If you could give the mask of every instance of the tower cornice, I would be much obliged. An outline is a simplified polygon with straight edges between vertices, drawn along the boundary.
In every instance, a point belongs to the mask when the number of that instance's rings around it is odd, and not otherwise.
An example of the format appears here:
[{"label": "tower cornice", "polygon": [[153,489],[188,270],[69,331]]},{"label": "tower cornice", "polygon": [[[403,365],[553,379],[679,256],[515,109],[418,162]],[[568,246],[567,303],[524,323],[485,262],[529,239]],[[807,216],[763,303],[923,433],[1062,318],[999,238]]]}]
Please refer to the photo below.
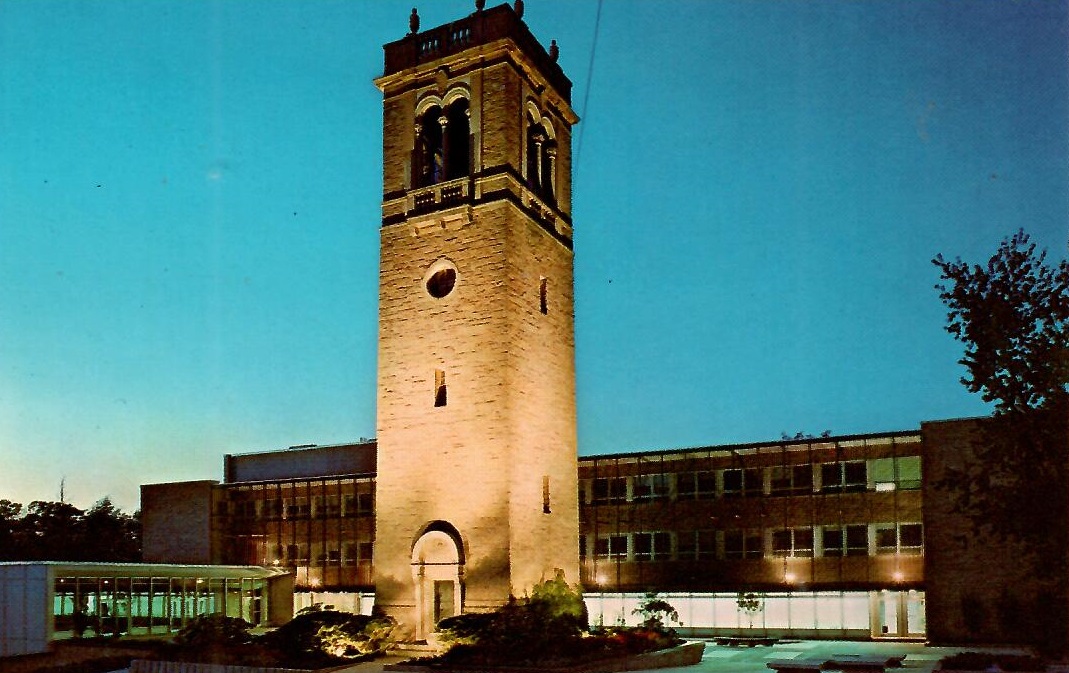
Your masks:
[{"label": "tower cornice", "polygon": [[[452,72],[464,67],[464,62],[473,60],[485,65],[487,59],[504,56],[524,71],[533,82],[544,81],[560,98],[565,115],[574,116],[570,106],[571,82],[558,64],[532,34],[526,25],[508,4],[482,11],[478,11],[462,19],[418,33],[411,33],[402,39],[385,45],[385,63],[383,76],[375,80],[375,84],[387,95],[409,89],[426,76],[431,76],[447,63]],[[463,53],[465,58],[459,61],[454,57]]]}]

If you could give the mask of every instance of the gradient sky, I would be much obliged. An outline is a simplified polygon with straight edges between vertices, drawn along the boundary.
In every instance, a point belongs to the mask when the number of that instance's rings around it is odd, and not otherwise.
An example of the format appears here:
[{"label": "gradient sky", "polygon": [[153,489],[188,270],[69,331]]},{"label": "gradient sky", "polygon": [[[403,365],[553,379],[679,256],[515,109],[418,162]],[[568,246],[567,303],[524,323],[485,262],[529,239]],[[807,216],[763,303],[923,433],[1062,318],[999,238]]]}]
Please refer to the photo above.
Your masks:
[{"label": "gradient sky", "polygon": [[[605,0],[593,68],[589,69],[597,8],[595,0],[527,0],[526,20],[540,41],[557,40],[581,121],[574,187],[579,444],[581,455],[776,439],[784,432],[851,433],[914,429],[924,420],[984,414],[985,406],[959,386],[961,347],[944,332],[933,254],[985,260],[1003,237],[1023,226],[1056,257],[1065,257],[1069,206],[1069,3],[1056,2],[737,2]],[[413,0],[0,0],[0,499],[58,499],[61,479],[68,499],[83,508],[106,494],[128,511],[137,508],[138,484],[221,477],[222,454],[355,440],[375,435],[377,256],[381,190],[381,96],[370,80],[382,72],[382,44],[404,36]],[[419,2],[424,29],[472,12],[469,0]]]}]

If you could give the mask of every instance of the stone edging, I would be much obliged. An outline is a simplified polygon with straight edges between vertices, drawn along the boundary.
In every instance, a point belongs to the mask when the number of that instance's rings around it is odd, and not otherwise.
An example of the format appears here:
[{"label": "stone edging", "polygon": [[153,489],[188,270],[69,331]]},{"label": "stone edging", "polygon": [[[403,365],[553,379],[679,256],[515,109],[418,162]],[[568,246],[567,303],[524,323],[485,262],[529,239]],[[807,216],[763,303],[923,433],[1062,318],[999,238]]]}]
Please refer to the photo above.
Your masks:
[{"label": "stone edging", "polygon": [[630,671],[680,667],[700,663],[706,643],[698,641],[663,650],[621,658],[609,659],[562,667],[509,667],[495,666],[491,667],[473,666],[441,667],[406,663],[388,664],[383,667],[385,671],[404,673],[473,673],[492,670],[496,673],[530,673],[535,670],[544,673],[615,673]]}]

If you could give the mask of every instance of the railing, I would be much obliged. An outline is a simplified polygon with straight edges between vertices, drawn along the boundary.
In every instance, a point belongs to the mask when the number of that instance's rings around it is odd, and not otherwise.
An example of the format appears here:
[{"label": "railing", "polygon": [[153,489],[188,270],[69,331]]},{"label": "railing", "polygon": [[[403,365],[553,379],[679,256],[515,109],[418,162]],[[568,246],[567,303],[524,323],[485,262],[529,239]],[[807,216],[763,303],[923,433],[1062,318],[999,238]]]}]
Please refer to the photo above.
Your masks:
[{"label": "railing", "polygon": [[549,55],[509,5],[500,6],[477,12],[457,21],[427,30],[421,33],[408,35],[402,39],[386,45],[384,74],[389,75],[411,67],[462,51],[467,48],[505,38],[512,39],[565,99],[570,102],[571,83],[558,65]]},{"label": "railing", "polygon": [[440,207],[448,207],[463,204],[468,200],[469,192],[469,178],[465,176],[453,180],[411,190],[409,194],[411,200],[408,212],[415,214],[430,212]]}]

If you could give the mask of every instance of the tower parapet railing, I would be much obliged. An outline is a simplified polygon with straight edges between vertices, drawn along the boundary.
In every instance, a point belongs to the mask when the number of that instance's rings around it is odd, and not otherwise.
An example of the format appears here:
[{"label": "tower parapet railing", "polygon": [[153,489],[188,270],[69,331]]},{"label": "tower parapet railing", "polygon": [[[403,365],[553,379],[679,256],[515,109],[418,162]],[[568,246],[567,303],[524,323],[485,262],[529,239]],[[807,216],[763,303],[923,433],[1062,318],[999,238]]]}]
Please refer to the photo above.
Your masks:
[{"label": "tower parapet railing", "polygon": [[409,190],[407,194],[407,210],[409,214],[421,214],[470,202],[470,176],[463,176],[451,180],[424,187]]},{"label": "tower parapet railing", "polygon": [[509,5],[505,4],[493,8],[478,11],[462,19],[421,32],[409,34],[400,40],[385,45],[385,76],[453,55],[474,46],[487,44],[505,38],[511,39],[536,66],[563,98],[570,103],[571,83],[560,67],[533,35],[522,20]]}]

